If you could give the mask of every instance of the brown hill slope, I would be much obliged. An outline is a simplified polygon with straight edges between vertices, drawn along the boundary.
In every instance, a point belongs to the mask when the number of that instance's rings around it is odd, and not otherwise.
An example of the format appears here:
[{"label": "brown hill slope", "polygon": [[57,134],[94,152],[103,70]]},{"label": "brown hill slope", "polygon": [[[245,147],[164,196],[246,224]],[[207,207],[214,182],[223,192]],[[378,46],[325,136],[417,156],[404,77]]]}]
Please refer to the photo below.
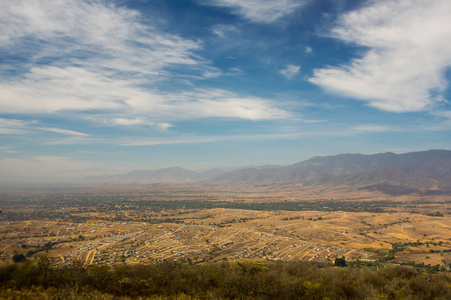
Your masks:
[{"label": "brown hill slope", "polygon": [[150,183],[199,183],[205,185],[213,184],[218,185],[251,184],[259,184],[263,183],[276,185],[293,183],[297,184],[301,183],[305,186],[327,184],[356,186],[360,187],[371,186],[372,189],[384,187],[383,190],[400,190],[386,187],[391,186],[401,187],[403,191],[424,191],[432,190],[451,191],[451,151],[445,150],[430,150],[421,152],[413,152],[404,154],[384,153],[371,155],[355,154],[345,154],[322,157],[315,157],[308,160],[284,167],[274,166],[247,168],[226,172],[215,170],[200,172],[191,171],[180,168],[171,168],[148,171],[133,171],[126,174],[114,176],[92,176],[88,178],[89,182],[105,183],[105,182],[130,184],[135,183],[145,184]]},{"label": "brown hill slope", "polygon": [[451,190],[451,151],[443,150],[431,150],[427,151],[402,154],[386,153],[372,155],[354,154],[346,154],[323,157],[316,157],[299,163],[276,169],[244,169],[220,174],[211,178],[214,182],[233,183],[259,183],[263,182],[280,183],[295,182],[307,185],[329,184],[342,185],[356,185],[361,186],[381,183],[385,184],[403,186],[418,189],[438,189]]}]

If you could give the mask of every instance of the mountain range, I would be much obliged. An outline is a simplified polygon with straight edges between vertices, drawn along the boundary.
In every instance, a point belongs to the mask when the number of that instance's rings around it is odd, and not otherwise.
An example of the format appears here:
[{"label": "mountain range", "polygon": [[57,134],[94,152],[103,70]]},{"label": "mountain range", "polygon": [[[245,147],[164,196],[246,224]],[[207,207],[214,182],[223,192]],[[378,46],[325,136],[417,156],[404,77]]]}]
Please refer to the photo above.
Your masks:
[{"label": "mountain range", "polygon": [[200,172],[192,171],[177,167],[155,170],[137,170],[121,175],[91,176],[85,179],[93,183],[147,184],[154,183],[188,183],[233,185],[238,184],[287,184],[294,183],[306,186],[321,185],[342,185],[355,186],[362,189],[378,190],[388,194],[432,193],[451,193],[451,150],[429,150],[427,151],[396,154],[390,152],[371,155],[355,154],[344,154],[332,156],[316,157],[294,164],[286,166],[276,166],[250,167],[226,172],[216,169]]}]

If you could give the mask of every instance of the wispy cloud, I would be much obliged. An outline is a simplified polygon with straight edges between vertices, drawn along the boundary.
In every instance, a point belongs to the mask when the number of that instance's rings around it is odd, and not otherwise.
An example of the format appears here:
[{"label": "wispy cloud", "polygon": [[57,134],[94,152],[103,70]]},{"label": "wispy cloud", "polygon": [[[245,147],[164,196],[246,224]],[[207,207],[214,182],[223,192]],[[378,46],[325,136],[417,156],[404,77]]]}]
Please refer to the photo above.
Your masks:
[{"label": "wispy cloud", "polygon": [[[319,133],[310,133],[296,131],[298,132],[288,132],[266,133],[254,134],[232,135],[226,135],[216,136],[209,135],[202,136],[198,135],[194,136],[180,136],[172,138],[162,138],[145,139],[141,138],[137,139],[125,139],[121,141],[116,141],[116,143],[122,146],[145,146],[166,145],[189,144],[199,144],[226,141],[264,141],[284,139],[295,139],[300,137],[318,135]],[[321,133],[329,136],[337,133],[338,132],[330,133],[331,132]]]},{"label": "wispy cloud", "polygon": [[398,1],[384,0],[372,2],[366,7],[349,13],[341,17],[336,27],[332,30],[331,35],[345,42],[367,47],[368,51],[361,58],[355,59],[348,65],[320,69],[316,69],[310,81],[332,92],[338,93],[368,102],[370,106],[383,110],[395,112],[403,112],[429,110],[435,105],[443,100],[441,95],[448,83],[444,76],[445,69],[451,65],[451,26],[449,26],[449,17],[451,13],[451,2],[446,0],[416,1]]},{"label": "wispy cloud", "polygon": [[15,154],[19,153],[19,151],[13,150],[12,151],[10,147],[0,147],[0,152],[11,154]]},{"label": "wispy cloud", "polygon": [[170,95],[166,95],[166,98],[171,100],[174,108],[181,101],[184,103],[183,108],[179,108],[178,112],[188,117],[200,116],[211,117],[238,118],[252,120],[268,120],[288,118],[291,114],[282,108],[278,107],[275,101],[263,98],[241,95],[220,89],[197,89],[193,91]]},{"label": "wispy cloud", "polygon": [[43,67],[33,67],[23,78],[9,81],[0,84],[0,91],[2,98],[0,105],[1,110],[5,113],[52,113],[64,110],[69,111],[79,111],[101,109],[119,109],[124,107],[123,99],[126,93],[128,98],[137,93],[135,88],[128,83],[124,81],[108,78],[105,74],[77,67],[68,66],[63,68],[51,66],[45,66]]},{"label": "wispy cloud", "polygon": [[348,126],[337,125],[335,129],[325,126],[316,126],[307,130],[301,126],[294,126],[280,127],[274,130],[268,130],[264,132],[234,135],[235,134],[213,135],[180,135],[172,137],[136,138],[124,138],[120,140],[110,141],[112,143],[123,146],[143,146],[166,145],[189,144],[198,144],[211,143],[225,141],[265,141],[288,140],[293,140],[301,138],[326,138],[347,137],[365,134],[370,134],[391,131],[405,131],[402,129],[390,126],[370,125],[365,125],[346,127]]},{"label": "wispy cloud", "polygon": [[[35,59],[44,58],[51,58],[60,65],[76,63],[97,68],[108,68],[111,72],[118,71],[137,72],[149,74],[155,74],[161,72],[162,68],[170,64],[182,64],[189,65],[201,63],[201,59],[193,54],[192,50],[199,49],[199,43],[181,38],[175,35],[165,34],[150,25],[143,25],[140,18],[140,14],[136,11],[116,6],[103,1],[79,1],[73,0],[57,1],[17,0],[19,1],[2,1],[0,13],[2,29],[0,39],[4,48]],[[20,47],[21,42],[26,42],[28,47]]]},{"label": "wispy cloud", "polygon": [[73,136],[88,136],[88,134],[76,131],[66,129],[47,127],[40,126],[39,122],[35,121],[28,121],[13,119],[8,119],[0,118],[0,134],[12,134],[27,135],[45,132],[57,133],[58,134]]},{"label": "wispy cloud", "polygon": [[350,128],[357,131],[358,132],[368,133],[382,132],[386,132],[399,131],[399,129],[395,129],[393,126],[377,125],[365,124],[367,125],[360,125]]},{"label": "wispy cloud", "polygon": [[157,125],[160,129],[165,130],[170,129],[168,128],[174,127],[174,125],[167,123],[158,123]]},{"label": "wispy cloud", "polygon": [[131,126],[134,125],[153,125],[153,123],[148,121],[147,119],[136,117],[138,118],[114,118],[110,120],[110,124],[113,125]]},{"label": "wispy cloud", "polygon": [[240,31],[236,26],[228,24],[219,24],[212,27],[212,32],[216,35],[222,38],[223,37],[240,33]]},{"label": "wispy cloud", "polygon": [[240,0],[198,0],[199,3],[206,5],[230,8],[236,13],[252,22],[266,23],[270,23],[280,18],[293,12],[308,1],[296,0],[281,0],[277,1],[269,0],[248,0],[244,1]]},{"label": "wispy cloud", "polygon": [[[120,110],[113,110],[110,112],[103,113],[96,117],[89,117],[90,121],[100,122],[106,125],[119,125],[124,126],[143,125],[156,126],[162,128],[159,124],[169,124],[175,121],[192,120],[204,118],[213,118],[217,117],[222,118],[256,120],[272,120],[288,118],[292,115],[278,104],[275,100],[243,95],[220,89],[194,89],[194,90],[175,93],[155,93],[153,94],[144,92],[126,100],[122,104]],[[114,116],[120,113],[121,117]],[[162,127],[170,128],[167,125]]]},{"label": "wispy cloud", "polygon": [[0,134],[25,134],[28,132],[29,126],[35,123],[36,122],[31,121],[27,121],[12,119],[8,119],[0,118]]},{"label": "wispy cloud", "polygon": [[[79,119],[87,119],[85,112],[107,117],[109,124],[124,125],[144,124],[151,117],[153,124],[161,129],[167,129],[173,120],[212,117],[240,118],[253,120],[282,118],[289,114],[276,106],[273,101],[245,95],[239,95],[222,90],[190,90],[177,93],[167,93],[158,89],[157,83],[164,79],[177,77],[176,71],[191,68],[193,79],[213,78],[224,75],[221,70],[211,66],[195,52],[202,47],[201,43],[159,31],[148,22],[144,24],[138,12],[101,1],[78,1],[72,0],[51,2],[19,1],[2,1],[0,8],[1,42],[0,48],[23,58],[12,74],[0,73],[0,112],[14,114],[54,114],[62,112],[76,113]],[[78,135],[84,134],[57,129],[59,133]],[[23,43],[27,43],[28,47],[23,47]]]},{"label": "wispy cloud", "polygon": [[290,79],[299,74],[300,72],[300,68],[302,67],[298,66],[289,64],[285,68],[280,70],[279,73],[285,77],[286,79]]},{"label": "wispy cloud", "polygon": [[444,111],[438,111],[434,113],[435,115],[446,118],[451,120],[451,111],[447,110],[442,110]]},{"label": "wispy cloud", "polygon": [[[164,79],[168,76],[167,67],[176,65],[180,69],[191,67],[201,75],[208,70],[211,74],[212,67],[194,52],[202,46],[197,42],[161,32],[148,24],[144,25],[138,12],[101,1],[19,1],[2,1],[0,5],[0,49],[6,53],[10,53],[21,58],[9,67],[5,61],[0,77],[1,111],[5,113],[51,113],[62,110],[77,111],[103,109],[122,109],[125,101],[143,95],[144,85]],[[15,70],[12,74],[6,71],[10,69]]]},{"label": "wispy cloud", "polygon": [[71,130],[56,128],[37,128],[43,131],[51,132],[66,135],[83,136],[87,136],[89,135],[81,132]]},{"label": "wispy cloud", "polygon": [[157,129],[166,130],[174,126],[174,125],[167,123],[155,123],[151,121],[147,118],[141,117],[137,117],[135,118],[119,118],[105,119],[103,120],[104,124],[115,126],[113,125],[126,126],[139,126],[143,125],[146,126],[150,126]]}]

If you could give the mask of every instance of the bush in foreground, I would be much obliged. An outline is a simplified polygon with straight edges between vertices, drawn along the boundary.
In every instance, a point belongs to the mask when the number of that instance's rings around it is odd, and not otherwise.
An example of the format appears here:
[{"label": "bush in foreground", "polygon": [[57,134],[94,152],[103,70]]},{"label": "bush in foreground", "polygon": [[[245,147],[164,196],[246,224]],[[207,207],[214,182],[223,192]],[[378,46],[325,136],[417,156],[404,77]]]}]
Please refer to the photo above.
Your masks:
[{"label": "bush in foreground", "polygon": [[191,265],[173,262],[166,262],[148,265],[122,265],[113,267],[103,266],[49,268],[45,258],[29,260],[21,263],[0,267],[0,297],[8,299],[7,291],[29,293],[37,289],[51,299],[116,299],[120,298],[181,299],[423,299],[451,299],[451,280],[449,276],[423,273],[404,266],[387,267],[379,270],[364,268],[342,268],[304,263],[274,263],[255,261],[245,261]]}]

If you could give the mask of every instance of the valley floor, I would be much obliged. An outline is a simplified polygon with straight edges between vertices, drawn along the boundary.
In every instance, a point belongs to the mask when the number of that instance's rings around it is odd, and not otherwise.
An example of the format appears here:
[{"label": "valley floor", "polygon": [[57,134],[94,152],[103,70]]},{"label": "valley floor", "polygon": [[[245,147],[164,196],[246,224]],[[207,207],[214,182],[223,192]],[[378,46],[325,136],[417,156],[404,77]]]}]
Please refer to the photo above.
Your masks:
[{"label": "valley floor", "polygon": [[0,262],[8,263],[17,255],[31,258],[46,254],[55,266],[64,266],[76,264],[89,265],[107,265],[149,263],[165,261],[177,261],[194,263],[249,259],[272,261],[333,262],[338,258],[365,263],[391,263],[433,268],[437,270],[449,270],[451,262],[451,222],[448,209],[449,200],[440,197],[400,199],[396,198],[388,200],[380,195],[351,198],[357,194],[348,194],[338,199],[324,198],[303,196],[305,200],[295,199],[288,188],[285,194],[251,192],[197,191],[164,190],[131,194],[124,192],[66,192],[12,193],[3,195],[0,202],[4,212],[1,216]]}]

